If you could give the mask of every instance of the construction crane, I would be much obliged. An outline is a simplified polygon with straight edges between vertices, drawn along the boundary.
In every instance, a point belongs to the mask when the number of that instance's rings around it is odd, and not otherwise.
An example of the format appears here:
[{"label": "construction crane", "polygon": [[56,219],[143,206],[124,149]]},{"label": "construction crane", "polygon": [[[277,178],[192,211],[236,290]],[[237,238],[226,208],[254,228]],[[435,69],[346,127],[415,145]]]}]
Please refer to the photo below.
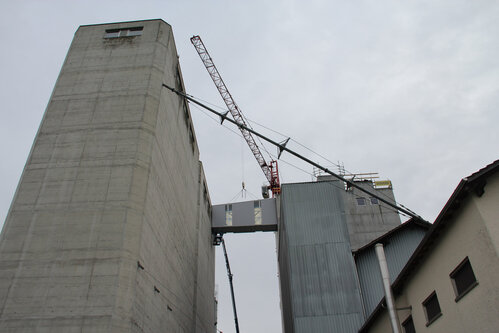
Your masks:
[{"label": "construction crane", "polygon": [[415,219],[427,222],[420,216],[411,210],[404,206],[381,196],[358,184],[352,179],[348,179],[341,175],[334,172],[326,168],[298,153],[286,147],[286,144],[289,139],[282,143],[277,142],[263,135],[248,127],[237,123],[233,120],[227,117],[227,113],[223,114],[205,105],[197,100],[192,96],[188,95],[181,91],[179,91],[163,83],[162,85],[176,94],[192,102],[218,116],[223,120],[227,120],[240,128],[242,127],[249,132],[270,143],[279,149],[279,155],[285,151],[316,168],[317,168],[345,183],[347,187],[355,188],[377,199],[390,207]]},{"label": "construction crane", "polygon": [[266,197],[268,197],[268,189],[272,190],[272,196],[281,193],[277,161],[273,160],[267,163],[262,154],[252,134],[245,128],[250,127],[245,120],[243,115],[234,100],[217,69],[204,44],[199,36],[194,36],[190,39],[219,92],[233,118],[237,124],[243,136],[251,150],[269,183],[265,190],[261,193]]}]

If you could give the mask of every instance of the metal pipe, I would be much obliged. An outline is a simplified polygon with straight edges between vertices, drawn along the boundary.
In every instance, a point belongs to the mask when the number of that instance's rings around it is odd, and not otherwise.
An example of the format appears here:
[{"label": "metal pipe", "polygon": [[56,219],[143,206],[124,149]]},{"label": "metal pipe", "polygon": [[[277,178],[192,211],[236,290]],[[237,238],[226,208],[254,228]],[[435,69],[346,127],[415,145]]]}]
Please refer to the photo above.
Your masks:
[{"label": "metal pipe", "polygon": [[378,260],[379,265],[382,278],[385,295],[385,298],[388,310],[391,325],[393,333],[400,333],[400,326],[397,314],[395,309],[389,274],[387,263],[382,243],[378,243],[375,245],[375,249]]}]

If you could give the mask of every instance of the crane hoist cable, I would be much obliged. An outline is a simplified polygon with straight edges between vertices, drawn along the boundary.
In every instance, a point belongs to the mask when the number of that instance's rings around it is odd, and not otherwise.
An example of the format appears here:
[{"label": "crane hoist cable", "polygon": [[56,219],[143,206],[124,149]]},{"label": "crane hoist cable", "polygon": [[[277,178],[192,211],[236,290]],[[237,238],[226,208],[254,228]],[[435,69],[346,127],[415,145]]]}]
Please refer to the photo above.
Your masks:
[{"label": "crane hoist cable", "polygon": [[280,185],[277,161],[273,160],[267,163],[251,132],[246,128],[251,128],[233,98],[223,80],[205,46],[198,34],[190,39],[203,63],[219,92],[235,122],[240,125],[239,128],[251,151],[256,159],[266,178],[270,185],[269,186],[272,192],[273,196],[280,193]]},{"label": "crane hoist cable", "polygon": [[242,128],[277,147],[279,151],[279,156],[285,151],[307,163],[344,182],[347,186],[347,188],[353,187],[377,199],[385,204],[418,220],[426,221],[423,218],[406,207],[386,199],[371,191],[357,184],[352,180],[346,178],[328,169],[292,150],[286,147],[287,140],[285,143],[279,143],[265,136],[254,130],[227,117],[227,114],[220,113],[196,100],[196,99],[163,83],[162,85],[176,94],[198,105],[220,117],[222,120],[226,120],[234,124],[239,128]]}]

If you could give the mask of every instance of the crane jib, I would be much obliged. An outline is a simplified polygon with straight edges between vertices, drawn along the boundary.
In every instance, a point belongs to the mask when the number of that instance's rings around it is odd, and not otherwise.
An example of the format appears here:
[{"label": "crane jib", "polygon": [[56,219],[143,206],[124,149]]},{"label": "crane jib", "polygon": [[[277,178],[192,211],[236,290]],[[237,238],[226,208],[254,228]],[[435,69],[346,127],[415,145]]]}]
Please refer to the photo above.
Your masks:
[{"label": "crane jib", "polygon": [[273,161],[267,163],[260,150],[251,132],[245,129],[245,127],[249,127],[244,117],[229,91],[215,65],[204,44],[199,36],[192,36],[191,41],[219,92],[234,120],[238,126],[252,153],[256,159],[270,185],[273,195],[280,193],[280,184],[277,169],[277,162]]}]

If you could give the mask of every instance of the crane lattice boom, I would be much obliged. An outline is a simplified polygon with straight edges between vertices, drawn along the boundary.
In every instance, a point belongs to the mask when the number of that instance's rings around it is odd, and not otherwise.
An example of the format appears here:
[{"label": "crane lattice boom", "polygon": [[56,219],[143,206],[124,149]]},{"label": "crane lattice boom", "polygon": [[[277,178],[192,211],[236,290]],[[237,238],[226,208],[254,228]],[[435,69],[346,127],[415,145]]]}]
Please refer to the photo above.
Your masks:
[{"label": "crane lattice boom", "polygon": [[[199,36],[193,36],[191,40],[202,61],[224,101],[233,118],[237,124],[249,127],[244,118],[239,108],[232,97],[207,50]],[[239,128],[244,138],[248,144],[259,165],[264,173],[269,183],[273,194],[280,193],[280,187],[277,169],[277,165],[276,161],[266,162],[254,138],[250,132],[242,127]]]}]

